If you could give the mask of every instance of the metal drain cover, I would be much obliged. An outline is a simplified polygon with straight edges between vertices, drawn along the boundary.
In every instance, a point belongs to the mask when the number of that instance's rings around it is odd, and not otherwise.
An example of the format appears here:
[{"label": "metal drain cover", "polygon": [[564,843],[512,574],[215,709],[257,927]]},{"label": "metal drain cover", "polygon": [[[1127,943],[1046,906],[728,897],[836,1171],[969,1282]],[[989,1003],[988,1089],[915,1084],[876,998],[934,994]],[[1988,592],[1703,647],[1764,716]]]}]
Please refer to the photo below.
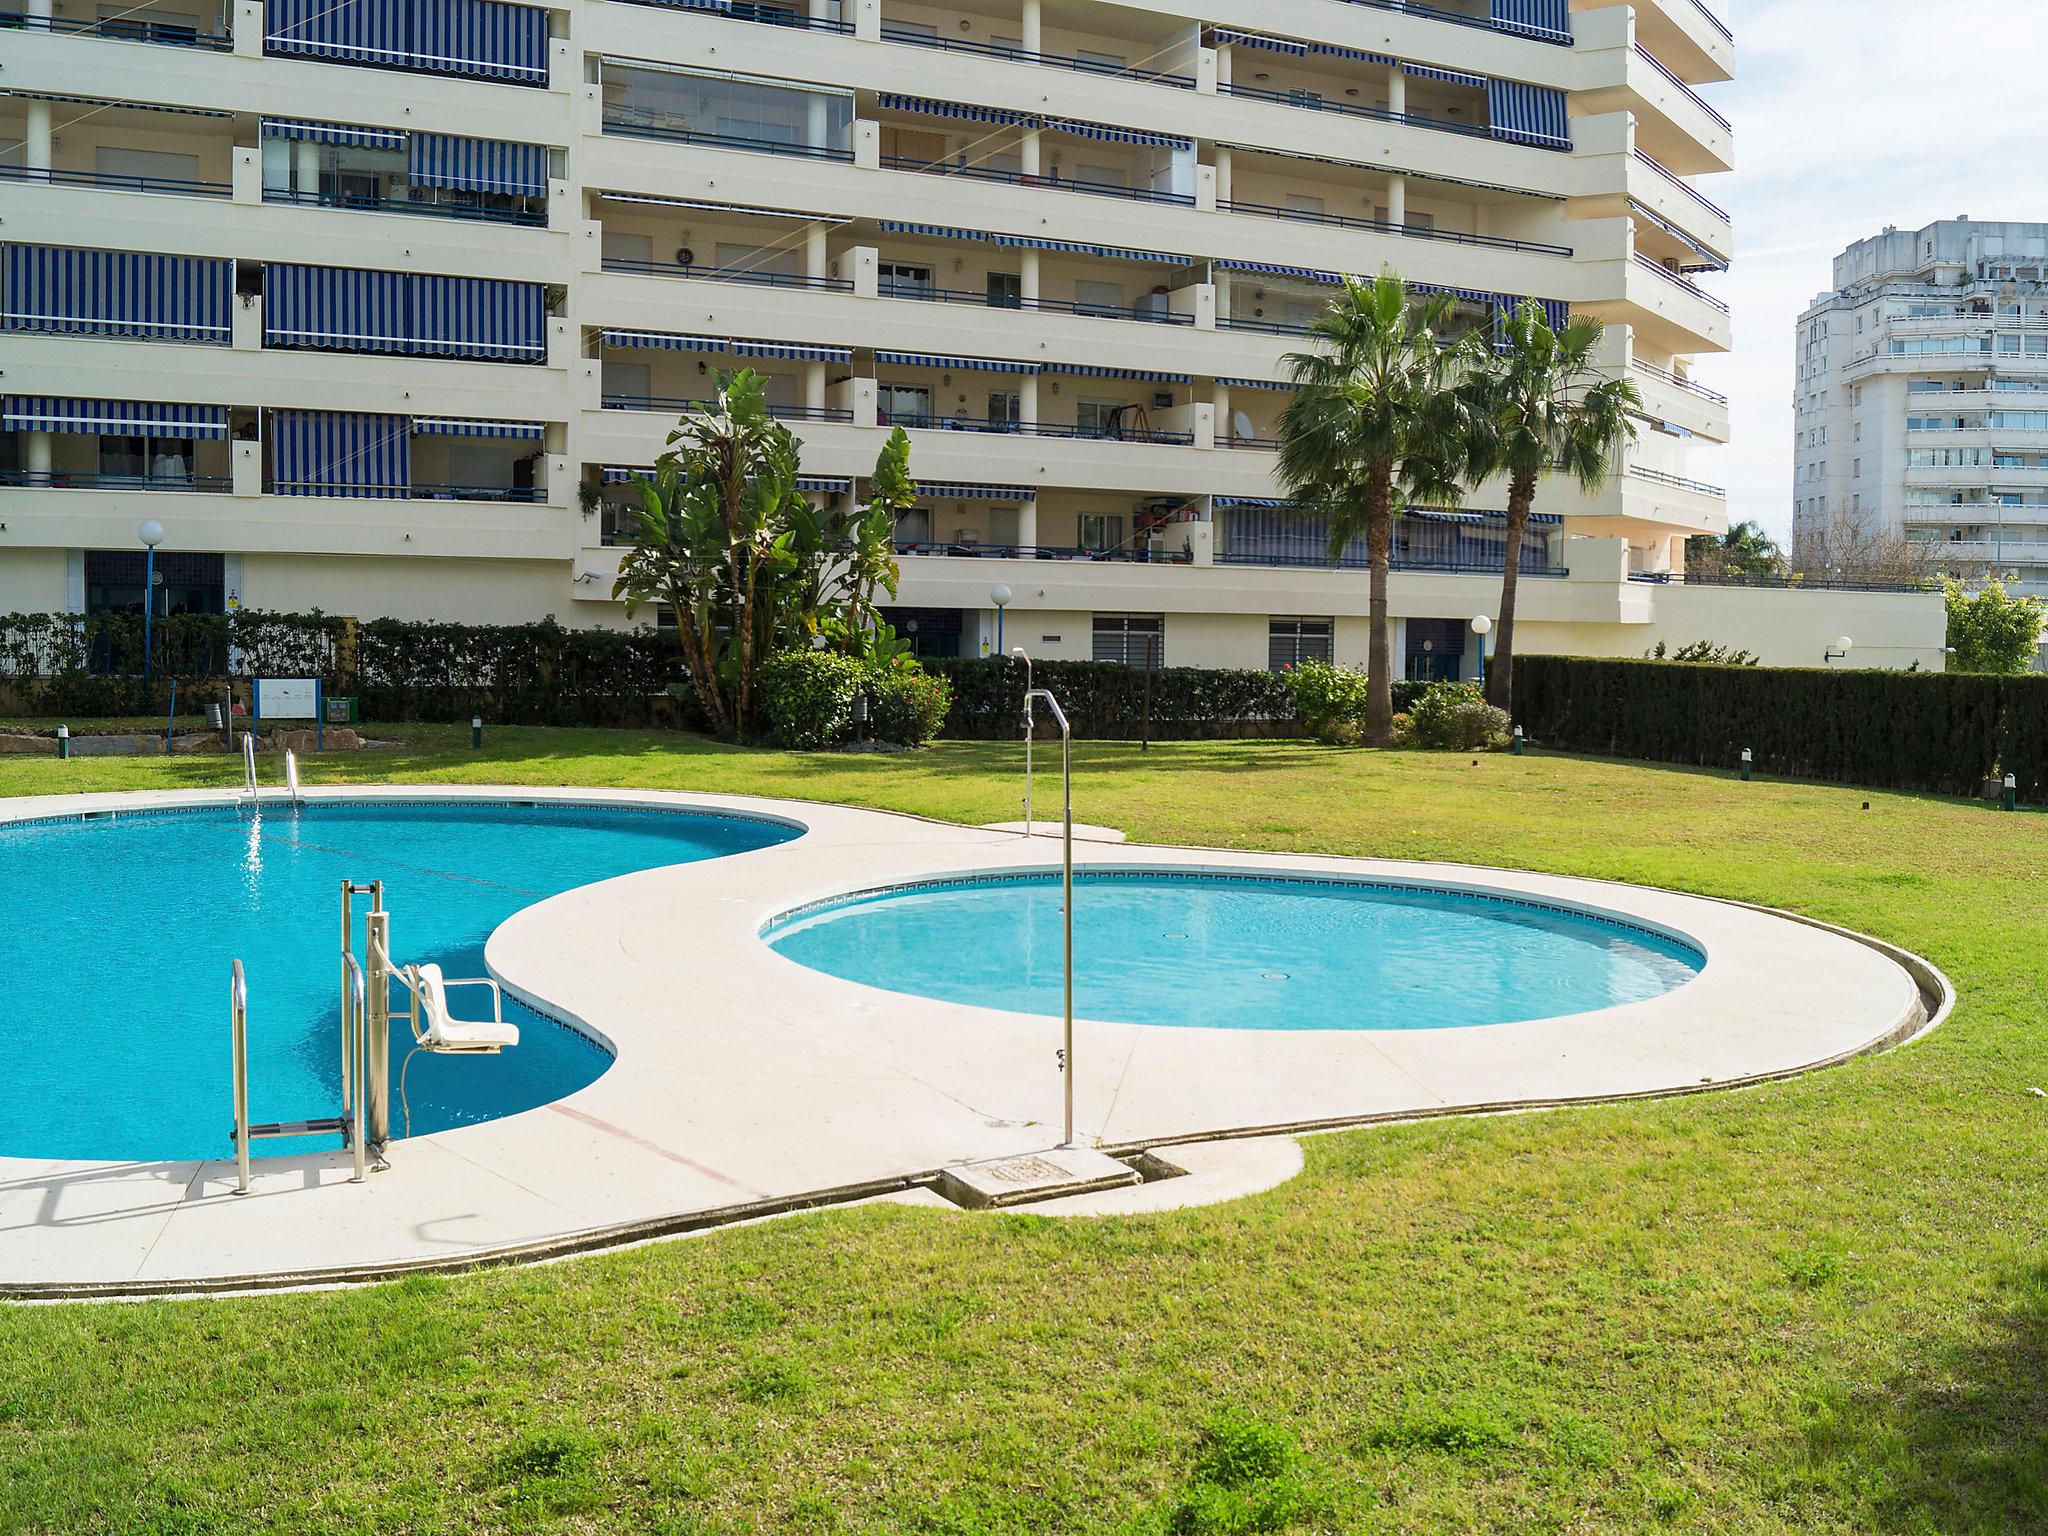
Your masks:
[{"label": "metal drain cover", "polygon": [[950,1166],[941,1171],[939,1192],[957,1204],[975,1208],[1009,1206],[1140,1183],[1140,1172],[1126,1163],[1090,1148],[1057,1148],[1048,1150]]}]

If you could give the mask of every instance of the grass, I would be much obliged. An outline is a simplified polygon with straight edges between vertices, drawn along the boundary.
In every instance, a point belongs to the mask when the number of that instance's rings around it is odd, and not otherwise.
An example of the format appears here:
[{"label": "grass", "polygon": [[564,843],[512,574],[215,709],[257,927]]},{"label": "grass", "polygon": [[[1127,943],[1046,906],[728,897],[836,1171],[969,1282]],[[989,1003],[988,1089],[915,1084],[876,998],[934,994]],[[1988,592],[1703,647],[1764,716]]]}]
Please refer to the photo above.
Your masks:
[{"label": "grass", "polygon": [[[958,1533],[1320,1531],[1994,1533],[2048,1531],[2048,1069],[2041,1000],[2048,994],[2048,819],[1923,798],[1569,759],[1357,753],[1271,743],[1078,748],[1076,813],[1155,840],[1471,861],[1636,880],[1789,906],[1914,946],[1946,968],[1963,995],[1953,1021],[1921,1044],[1799,1080],[1738,1093],[1313,1138],[1304,1174],[1269,1194],[1202,1211],[1082,1223],[875,1207],[831,1212],[560,1265],[330,1294],[0,1311],[0,1531],[561,1531]],[[1017,812],[1015,750],[963,743],[900,759],[746,753],[662,735],[495,729],[479,755],[462,729],[406,728],[402,747],[309,761],[307,779],[659,786],[833,799],[981,822]],[[0,758],[0,794],[233,782],[228,760]]]}]

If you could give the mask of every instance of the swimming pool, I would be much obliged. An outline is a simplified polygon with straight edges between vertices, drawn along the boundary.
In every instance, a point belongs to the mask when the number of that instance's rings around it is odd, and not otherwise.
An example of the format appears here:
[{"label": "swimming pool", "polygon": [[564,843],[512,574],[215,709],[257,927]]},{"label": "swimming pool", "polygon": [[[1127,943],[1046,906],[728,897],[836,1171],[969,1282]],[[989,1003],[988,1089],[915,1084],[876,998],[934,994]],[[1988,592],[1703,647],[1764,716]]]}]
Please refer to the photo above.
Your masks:
[{"label": "swimming pool", "polygon": [[[1578,1013],[1656,997],[1690,980],[1705,964],[1697,948],[1652,928],[1511,896],[1393,883],[1150,870],[1076,873],[1075,1012],[1090,1019],[1136,1024],[1258,1030],[1418,1030],[1504,1023]],[[1058,1016],[1062,1010],[1061,888],[1057,875],[1013,874],[910,884],[799,908],[769,924],[762,935],[782,956],[813,969],[886,990],[984,1007]]]},{"label": "swimming pool", "polygon": [[[339,1111],[339,890],[342,879],[383,880],[396,960],[440,963],[451,978],[484,975],[483,944],[504,917],[558,892],[634,871],[751,851],[799,836],[792,824],[735,815],[552,803],[360,800],[239,813],[233,806],[78,816],[0,825],[0,1156],[177,1161],[230,1156],[229,961],[242,958],[248,978],[250,1115],[258,1123],[331,1115]],[[582,1035],[506,1000],[506,1018],[521,1028],[521,1044],[495,1057],[416,1056],[406,1080],[413,1135],[532,1109],[588,1085],[610,1066],[610,1054]],[[393,1020],[392,1131],[401,1134],[398,1067],[412,1043],[408,1029]],[[256,1142],[256,1156],[308,1151],[328,1141]],[[458,1011],[488,1007],[481,992],[457,995]]]}]

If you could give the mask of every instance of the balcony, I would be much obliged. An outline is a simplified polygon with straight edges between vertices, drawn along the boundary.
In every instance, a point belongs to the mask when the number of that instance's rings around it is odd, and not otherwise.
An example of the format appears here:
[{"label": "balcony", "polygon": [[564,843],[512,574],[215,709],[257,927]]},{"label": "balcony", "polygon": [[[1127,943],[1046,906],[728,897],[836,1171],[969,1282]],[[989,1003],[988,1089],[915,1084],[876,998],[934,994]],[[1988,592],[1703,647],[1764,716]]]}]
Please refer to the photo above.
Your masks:
[{"label": "balcony", "polygon": [[119,17],[100,19],[74,19],[51,16],[36,16],[13,12],[0,12],[0,31],[19,29],[66,35],[104,38],[112,40],[231,53],[234,45],[231,33],[200,29],[184,21],[148,19],[148,11],[132,7]]},{"label": "balcony", "polygon": [[1026,50],[1020,45],[947,38],[891,24],[885,20],[880,26],[881,41],[1068,70],[1088,74],[1142,82],[1193,91],[1197,81],[1189,75],[1052,52]]},{"label": "balcony", "polygon": [[0,165],[0,181],[14,181],[58,187],[78,187],[162,195],[215,198],[228,198],[233,192],[229,183],[190,179],[39,168],[14,165]]},{"label": "balcony", "polygon": [[1572,247],[1551,243],[1485,235],[1329,212],[1286,207],[1234,199],[1218,199],[1218,210],[1394,235],[1457,245],[1570,258],[1575,254]]},{"label": "balcony", "polygon": [[428,196],[391,197],[354,194],[332,188],[310,191],[270,186],[263,190],[264,203],[371,213],[431,217],[545,229],[549,220],[544,208],[501,206],[435,200]]},{"label": "balcony", "polygon": [[1088,318],[1121,320],[1173,326],[1193,326],[1195,316],[1157,306],[1135,306],[1004,295],[883,280],[878,286],[878,297],[919,302],[959,304],[989,309],[1066,314]]},{"label": "balcony", "polygon": [[[655,411],[679,416],[689,411],[705,409],[716,404],[715,399],[620,393],[604,393],[601,398],[601,407],[606,410],[635,411]],[[770,401],[767,405],[768,415],[780,420],[851,423],[854,419],[853,411],[845,408],[807,406]]]},{"label": "balcony", "polygon": [[134,491],[157,493],[226,492],[232,487],[228,476],[198,475],[183,471],[166,474],[102,471],[82,469],[54,469],[48,470],[0,469],[0,486],[59,490]]},{"label": "balcony", "polygon": [[851,293],[854,285],[848,280],[780,272],[753,267],[691,265],[606,255],[601,260],[602,271],[672,278],[824,292]]},{"label": "balcony", "polygon": [[965,164],[950,160],[887,154],[878,157],[883,169],[1077,193],[1085,195],[1192,208],[1196,205],[1194,196],[1145,187],[1022,171],[982,164]]}]

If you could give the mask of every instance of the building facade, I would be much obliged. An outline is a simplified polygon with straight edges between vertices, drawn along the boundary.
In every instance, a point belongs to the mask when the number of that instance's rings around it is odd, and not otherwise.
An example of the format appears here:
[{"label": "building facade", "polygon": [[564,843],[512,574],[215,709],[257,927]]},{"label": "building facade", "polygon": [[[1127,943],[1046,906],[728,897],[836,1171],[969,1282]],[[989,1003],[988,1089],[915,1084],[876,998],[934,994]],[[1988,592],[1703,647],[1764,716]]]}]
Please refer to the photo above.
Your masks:
[{"label": "building facade", "polygon": [[1945,570],[1965,579],[1995,573],[2029,591],[2048,592],[2048,223],[1978,222],[1959,217],[1908,231],[1891,228],[1851,246],[1833,261],[1833,290],[1819,296],[1799,321],[1794,460],[1795,532],[1822,530],[1845,519],[1864,532],[1893,534],[1930,547]]},{"label": "building facade", "polygon": [[[1729,258],[1729,220],[1691,181],[1731,165],[1732,131],[1694,87],[1730,77],[1732,38],[1700,1],[1274,0],[1249,8],[1182,0],[576,0],[536,6],[486,0],[26,0],[0,81],[1,610],[89,609],[140,603],[139,522],[163,523],[158,607],[229,605],[447,619],[628,623],[611,594],[626,483],[723,369],[753,366],[804,443],[810,494],[856,496],[889,427],[907,427],[922,502],[897,530],[905,568],[895,618],[931,654],[992,647],[1002,586],[1015,639],[1047,654],[1259,665],[1308,653],[1363,660],[1366,580],[1357,558],[1326,569],[1315,516],[1280,503],[1273,472],[1286,357],[1340,274],[1388,270],[1453,295],[1472,327],[1524,297],[1608,323],[1606,363],[1643,390],[1639,441],[1597,498],[1546,485],[1524,564],[1522,646],[1626,654],[1712,635],[1805,658],[1841,621],[1769,593],[1738,617],[1679,581],[1684,538],[1726,525],[1707,459],[1728,434],[1727,402],[1689,378],[1692,358],[1728,345],[1727,310],[1692,279]],[[1393,600],[1408,671],[1471,671],[1470,617],[1494,606],[1502,498],[1486,486],[1463,513],[1404,516]],[[1921,635],[1868,620],[1872,657],[1919,655]]]}]

